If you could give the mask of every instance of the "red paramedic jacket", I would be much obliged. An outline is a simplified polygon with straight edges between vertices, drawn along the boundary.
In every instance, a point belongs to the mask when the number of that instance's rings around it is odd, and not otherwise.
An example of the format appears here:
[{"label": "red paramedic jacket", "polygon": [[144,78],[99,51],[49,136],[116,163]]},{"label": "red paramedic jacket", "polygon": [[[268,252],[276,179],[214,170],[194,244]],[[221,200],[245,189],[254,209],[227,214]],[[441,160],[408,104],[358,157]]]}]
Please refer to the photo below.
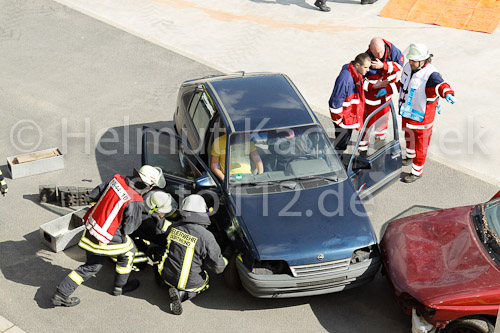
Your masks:
[{"label": "red paramedic jacket", "polygon": [[362,88],[364,79],[362,75],[357,72],[352,62],[351,63],[344,65],[338,77],[337,77],[333,91],[329,101],[329,105],[332,119],[334,123],[343,128],[360,130],[363,124],[364,102],[364,93]]},{"label": "red paramedic jacket", "polygon": [[128,204],[135,201],[143,202],[142,196],[129,186],[123,176],[116,174],[111,180],[97,202],[87,213],[84,218],[86,227],[90,234],[103,244],[109,243],[112,239],[123,220],[123,211]]}]

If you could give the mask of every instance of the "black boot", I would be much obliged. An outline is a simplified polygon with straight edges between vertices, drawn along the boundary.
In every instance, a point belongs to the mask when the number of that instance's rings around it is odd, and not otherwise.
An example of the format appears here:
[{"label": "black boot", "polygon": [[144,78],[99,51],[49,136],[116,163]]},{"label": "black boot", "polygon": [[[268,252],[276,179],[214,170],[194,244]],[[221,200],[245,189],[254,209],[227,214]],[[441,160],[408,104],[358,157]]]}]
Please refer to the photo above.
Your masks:
[{"label": "black boot", "polygon": [[403,158],[402,165],[404,166],[408,166],[412,164],[413,163],[413,159],[411,158],[405,158],[404,160]]},{"label": "black boot", "polygon": [[414,182],[422,177],[423,176],[417,176],[413,174],[409,174],[411,175],[404,176],[406,177],[402,180],[406,183],[410,183]]},{"label": "black boot", "polygon": [[376,2],[378,0],[361,0],[361,4],[363,5],[368,4],[372,4]]},{"label": "black boot", "polygon": [[171,299],[170,308],[172,312],[176,315],[181,315],[183,311],[181,298],[177,289],[178,288],[173,288],[173,287],[169,289],[169,295]]},{"label": "black boot", "polygon": [[330,8],[324,3],[320,0],[316,0],[314,4],[317,7],[322,11],[327,12],[331,11],[330,10]]},{"label": "black boot", "polygon": [[70,307],[78,305],[80,303],[80,299],[77,297],[69,297],[64,295],[57,290],[54,294],[51,299],[54,306],[63,306]]},{"label": "black boot", "polygon": [[114,287],[113,294],[115,296],[119,296],[125,293],[131,292],[132,291],[136,289],[140,286],[140,282],[138,280],[134,279],[129,279],[125,286],[121,287]]}]

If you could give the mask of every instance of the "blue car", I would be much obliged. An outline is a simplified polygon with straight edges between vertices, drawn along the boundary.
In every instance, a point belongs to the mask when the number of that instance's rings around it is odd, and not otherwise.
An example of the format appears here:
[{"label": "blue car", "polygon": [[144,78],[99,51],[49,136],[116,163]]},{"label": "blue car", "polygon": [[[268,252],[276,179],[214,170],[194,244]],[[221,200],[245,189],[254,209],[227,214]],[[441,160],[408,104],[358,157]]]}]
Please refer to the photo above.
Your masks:
[{"label": "blue car", "polygon": [[[193,192],[204,194],[214,209],[211,215],[213,231],[226,255],[233,254],[224,274],[226,282],[232,287],[243,286],[252,296],[265,298],[309,296],[335,292],[361,285],[372,280],[380,267],[381,261],[376,235],[360,198],[371,194],[397,179],[401,171],[401,153],[394,109],[379,121],[387,121],[388,132],[384,140],[374,140],[374,126],[362,130],[345,165],[335,151],[325,130],[294,84],[286,75],[277,73],[241,73],[232,75],[213,76],[184,82],[179,91],[177,107],[174,117],[174,129],[145,129],[143,139],[143,163],[159,166],[163,169],[167,180],[167,190],[179,199]],[[368,151],[360,153],[357,148],[362,136],[371,141]],[[217,160],[224,177],[218,177],[214,172]],[[211,149],[215,140],[217,148]]]}]

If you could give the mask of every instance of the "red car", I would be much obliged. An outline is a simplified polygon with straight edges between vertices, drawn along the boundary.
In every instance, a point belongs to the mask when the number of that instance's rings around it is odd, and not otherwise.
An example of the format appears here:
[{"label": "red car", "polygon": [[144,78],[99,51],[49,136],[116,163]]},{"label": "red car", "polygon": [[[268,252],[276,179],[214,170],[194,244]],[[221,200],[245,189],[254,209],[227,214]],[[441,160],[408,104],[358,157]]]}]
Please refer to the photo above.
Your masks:
[{"label": "red car", "polygon": [[431,324],[445,332],[493,332],[500,301],[500,191],[490,201],[477,205],[432,211],[395,220],[390,223],[380,244],[386,274],[395,291],[398,301],[407,314],[412,314],[412,309],[416,309],[417,316],[426,324]]}]

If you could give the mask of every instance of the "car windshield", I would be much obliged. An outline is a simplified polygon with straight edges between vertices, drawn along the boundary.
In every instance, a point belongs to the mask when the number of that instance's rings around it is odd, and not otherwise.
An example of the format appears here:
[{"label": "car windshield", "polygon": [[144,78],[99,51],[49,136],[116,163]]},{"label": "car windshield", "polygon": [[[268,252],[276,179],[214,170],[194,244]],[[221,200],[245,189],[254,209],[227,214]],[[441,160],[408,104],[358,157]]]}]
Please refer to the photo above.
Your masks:
[{"label": "car windshield", "polygon": [[495,199],[488,202],[483,205],[485,223],[490,234],[499,244],[500,237],[499,239],[500,231],[500,197]]},{"label": "car windshield", "polygon": [[304,180],[321,178],[339,182],[348,178],[341,162],[333,150],[332,146],[323,129],[316,125],[298,127],[277,129],[253,132],[240,132],[231,134],[229,140],[229,150],[226,175],[230,185],[241,184],[259,184],[279,182],[290,180]]}]

